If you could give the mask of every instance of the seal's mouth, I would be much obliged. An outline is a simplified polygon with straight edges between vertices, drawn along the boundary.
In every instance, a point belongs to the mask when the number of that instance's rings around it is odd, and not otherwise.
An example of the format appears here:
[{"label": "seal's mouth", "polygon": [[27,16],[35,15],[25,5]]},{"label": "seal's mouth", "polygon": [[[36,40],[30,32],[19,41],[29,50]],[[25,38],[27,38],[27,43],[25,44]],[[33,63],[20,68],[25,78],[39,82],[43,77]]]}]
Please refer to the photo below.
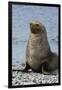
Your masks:
[{"label": "seal's mouth", "polygon": [[39,24],[36,24],[30,23],[31,32],[35,34],[39,33],[41,31],[40,28]]},{"label": "seal's mouth", "polygon": [[31,32],[35,34],[39,32],[37,28],[31,28]]}]

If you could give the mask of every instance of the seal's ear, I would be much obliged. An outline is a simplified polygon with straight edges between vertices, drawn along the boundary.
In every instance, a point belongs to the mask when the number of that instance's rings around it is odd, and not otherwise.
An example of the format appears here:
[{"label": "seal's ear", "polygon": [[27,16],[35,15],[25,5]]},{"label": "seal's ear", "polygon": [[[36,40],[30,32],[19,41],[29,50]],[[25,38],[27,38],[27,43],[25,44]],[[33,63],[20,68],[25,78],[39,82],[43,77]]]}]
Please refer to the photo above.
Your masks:
[{"label": "seal's ear", "polygon": [[44,25],[41,26],[43,32],[47,30],[46,29]]},{"label": "seal's ear", "polygon": [[45,26],[43,26],[43,30],[46,30]]}]

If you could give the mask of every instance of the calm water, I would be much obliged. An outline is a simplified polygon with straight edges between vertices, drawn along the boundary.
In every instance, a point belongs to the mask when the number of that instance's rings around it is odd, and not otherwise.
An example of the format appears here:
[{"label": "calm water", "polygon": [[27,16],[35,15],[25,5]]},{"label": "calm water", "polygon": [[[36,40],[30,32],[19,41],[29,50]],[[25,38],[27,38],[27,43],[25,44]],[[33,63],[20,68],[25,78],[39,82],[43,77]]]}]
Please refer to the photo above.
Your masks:
[{"label": "calm water", "polygon": [[29,26],[29,22],[31,22],[33,20],[37,20],[41,22],[45,25],[47,32],[48,40],[52,51],[57,53],[58,55],[58,8],[56,7],[46,7],[40,6],[42,7],[38,6],[31,6],[27,5],[29,6],[21,5],[13,5],[12,8],[12,64],[20,64],[25,62],[25,56],[27,41],[29,37],[30,30]]}]

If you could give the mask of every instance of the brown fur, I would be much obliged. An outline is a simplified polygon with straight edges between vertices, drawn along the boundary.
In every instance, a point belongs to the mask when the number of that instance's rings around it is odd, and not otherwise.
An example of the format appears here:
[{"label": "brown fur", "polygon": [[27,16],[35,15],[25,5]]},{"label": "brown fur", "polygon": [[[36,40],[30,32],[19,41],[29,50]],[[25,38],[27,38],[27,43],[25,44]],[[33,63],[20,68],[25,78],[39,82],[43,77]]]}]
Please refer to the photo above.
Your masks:
[{"label": "brown fur", "polygon": [[49,72],[53,71],[58,68],[58,56],[55,54],[51,52],[49,44],[47,38],[47,33],[45,28],[44,25],[37,21],[33,22],[31,22],[30,25],[30,31],[31,31],[28,42],[26,52],[26,65],[24,70],[22,71],[26,71],[31,68],[33,71],[40,72],[47,74],[47,73],[44,72]]}]

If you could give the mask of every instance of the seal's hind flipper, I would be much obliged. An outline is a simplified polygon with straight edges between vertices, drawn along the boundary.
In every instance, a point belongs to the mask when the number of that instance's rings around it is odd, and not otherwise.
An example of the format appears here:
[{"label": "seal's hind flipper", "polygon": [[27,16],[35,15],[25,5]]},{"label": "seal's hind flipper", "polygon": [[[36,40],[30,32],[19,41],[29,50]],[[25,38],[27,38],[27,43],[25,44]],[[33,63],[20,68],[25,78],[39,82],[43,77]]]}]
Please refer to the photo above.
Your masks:
[{"label": "seal's hind flipper", "polygon": [[57,73],[55,73],[47,71],[42,67],[42,73],[45,75],[57,75]]}]

